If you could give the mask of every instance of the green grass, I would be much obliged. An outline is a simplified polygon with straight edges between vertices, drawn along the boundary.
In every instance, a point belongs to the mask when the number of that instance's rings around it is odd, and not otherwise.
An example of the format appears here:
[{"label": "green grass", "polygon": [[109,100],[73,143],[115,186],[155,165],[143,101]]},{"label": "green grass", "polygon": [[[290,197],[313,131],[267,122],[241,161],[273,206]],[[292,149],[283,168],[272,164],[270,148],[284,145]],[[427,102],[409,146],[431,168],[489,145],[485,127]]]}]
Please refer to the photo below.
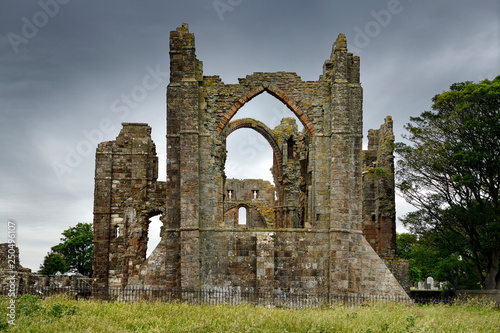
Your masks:
[{"label": "green grass", "polygon": [[139,302],[133,303],[86,301],[78,301],[60,296],[41,300],[33,296],[23,296],[16,301],[16,326],[7,325],[7,308],[9,300],[5,298],[0,298],[0,328],[10,332],[500,332],[500,311],[496,307],[468,303],[459,305],[405,305],[388,303],[353,307],[338,306],[333,308],[296,310],[292,309],[270,308],[249,305],[225,306],[190,305],[182,303]]}]

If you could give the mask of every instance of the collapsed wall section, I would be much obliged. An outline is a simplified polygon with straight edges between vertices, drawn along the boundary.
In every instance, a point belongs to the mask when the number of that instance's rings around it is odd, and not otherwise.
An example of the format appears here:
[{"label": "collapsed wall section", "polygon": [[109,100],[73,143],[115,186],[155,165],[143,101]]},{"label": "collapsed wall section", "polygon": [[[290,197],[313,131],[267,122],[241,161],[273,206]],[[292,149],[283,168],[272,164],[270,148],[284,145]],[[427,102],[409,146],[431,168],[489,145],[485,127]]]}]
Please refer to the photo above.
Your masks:
[{"label": "collapsed wall section", "polygon": [[[274,215],[275,193],[274,187],[270,182],[259,179],[247,179],[243,180],[233,179],[227,179],[225,183],[224,218],[224,227],[236,227],[240,226],[251,227],[274,227]],[[239,221],[240,211],[241,207],[246,215],[245,222]]]},{"label": "collapsed wall section", "polygon": [[363,233],[366,239],[378,254],[383,257],[394,257],[396,254],[396,222],[395,199],[394,166],[394,145],[393,122],[391,117],[387,117],[384,124],[377,130],[369,130],[368,139],[368,149],[363,152],[363,227]]},{"label": "collapsed wall section", "polygon": [[133,273],[145,258],[147,245],[149,217],[165,210],[165,183],[156,181],[158,173],[158,162],[155,145],[151,139],[151,128],[145,124],[124,123],[121,131],[115,141],[110,141],[99,144],[96,153],[95,188],[94,195],[94,234],[93,269],[96,287],[121,286],[125,285],[129,274]]},{"label": "collapsed wall section", "polygon": [[394,167],[394,138],[392,117],[388,116],[378,130],[369,130],[368,137],[368,149],[363,152],[363,234],[366,240],[375,251],[384,261],[387,266],[408,294],[410,291],[409,264],[407,260],[397,258],[396,239],[396,219],[395,196]]}]

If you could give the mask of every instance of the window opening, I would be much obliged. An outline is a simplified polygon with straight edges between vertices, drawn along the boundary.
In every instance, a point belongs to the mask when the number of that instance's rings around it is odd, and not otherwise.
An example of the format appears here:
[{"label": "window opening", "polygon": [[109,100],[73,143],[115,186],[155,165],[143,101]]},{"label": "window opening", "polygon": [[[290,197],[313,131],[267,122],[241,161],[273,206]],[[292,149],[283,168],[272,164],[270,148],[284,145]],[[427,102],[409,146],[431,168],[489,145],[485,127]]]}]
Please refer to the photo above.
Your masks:
[{"label": "window opening", "polygon": [[233,132],[228,136],[226,141],[227,157],[225,164],[225,172],[228,179],[232,178],[239,179],[262,179],[267,180],[273,183],[273,177],[270,168],[273,163],[273,151],[268,141],[259,133],[252,129],[246,128],[242,128]]},{"label": "window opening", "polygon": [[[267,180],[274,184],[274,180],[269,165],[273,165],[273,152],[271,147],[265,138],[254,130],[246,128],[242,128],[235,131],[228,136],[226,144],[226,148],[228,152],[225,167],[225,171],[227,178],[245,179],[262,179]],[[263,92],[246,103],[240,108],[231,120],[232,121],[244,118],[250,118],[261,121],[271,129],[280,124],[282,118],[294,118],[300,131],[305,127],[295,114],[281,101],[267,92]]]},{"label": "window opening", "polygon": [[160,215],[159,215],[152,217],[148,220],[150,221],[148,228],[148,241],[147,245],[146,258],[148,258],[157,246],[159,243],[161,239],[160,234],[162,225],[163,225],[160,219]]},{"label": "window opening", "polygon": [[295,156],[294,151],[295,146],[294,142],[293,137],[290,137],[287,142],[288,160],[293,160]]},{"label": "window opening", "polygon": [[246,207],[240,207],[238,211],[238,224],[240,225],[244,225],[248,224],[246,222],[247,211]]},{"label": "window opening", "polygon": [[229,190],[227,191],[228,193],[228,198],[231,199],[233,198],[233,190]]},{"label": "window opening", "polygon": [[253,199],[257,199],[258,197],[258,190],[252,190],[252,197]]}]

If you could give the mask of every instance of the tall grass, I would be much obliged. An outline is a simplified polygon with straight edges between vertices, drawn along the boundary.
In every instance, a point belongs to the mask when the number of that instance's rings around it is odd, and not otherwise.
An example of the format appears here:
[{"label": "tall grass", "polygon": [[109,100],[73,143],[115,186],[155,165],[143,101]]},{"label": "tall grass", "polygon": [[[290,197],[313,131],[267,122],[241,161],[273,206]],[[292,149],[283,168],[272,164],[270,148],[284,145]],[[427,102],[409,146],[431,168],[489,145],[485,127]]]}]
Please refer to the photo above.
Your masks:
[{"label": "tall grass", "polygon": [[60,296],[41,300],[33,296],[21,296],[16,303],[16,326],[7,324],[7,313],[8,299],[0,298],[0,327],[9,332],[500,332],[500,311],[496,307],[468,303],[457,305],[405,305],[390,303],[371,304],[363,306],[310,309],[294,309],[268,308],[249,305],[227,306],[190,305],[183,303],[138,302],[132,303],[88,301],[78,301]]}]

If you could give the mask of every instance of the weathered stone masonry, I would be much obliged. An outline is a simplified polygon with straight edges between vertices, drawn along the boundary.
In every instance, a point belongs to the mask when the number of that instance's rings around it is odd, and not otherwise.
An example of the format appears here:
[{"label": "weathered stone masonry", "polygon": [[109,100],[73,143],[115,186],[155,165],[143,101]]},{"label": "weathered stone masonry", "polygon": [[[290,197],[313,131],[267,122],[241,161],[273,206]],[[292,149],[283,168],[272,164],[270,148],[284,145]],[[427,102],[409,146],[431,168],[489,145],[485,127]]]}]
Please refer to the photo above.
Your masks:
[{"label": "weathered stone masonry", "polygon": [[[385,240],[384,229],[370,238],[372,245],[363,237],[363,229],[370,230],[373,215],[394,223],[394,206],[384,205],[379,193],[391,181],[392,151],[377,155],[375,145],[370,145],[368,153],[362,154],[362,89],[359,82],[359,58],[348,53],[345,37],[340,34],[318,81],[304,81],[293,72],[254,73],[234,84],[224,84],[218,76],[203,76],[202,63],[196,58],[194,36],[185,24],[170,33],[170,81],[167,90],[167,183],[157,181],[157,158],[149,127],[144,124],[125,124],[116,141],[100,143],[96,155],[94,218],[94,278],[97,287],[119,286],[123,287],[142,286],[193,290],[206,289],[265,292],[290,292],[314,294],[353,294],[407,296],[405,292],[376,252],[378,238]],[[226,138],[231,132],[243,127],[255,130],[264,136],[274,150],[273,169],[274,185],[260,180],[231,180],[225,178]],[[260,93],[268,93],[284,103],[305,127],[301,133],[292,118],[286,118],[273,130],[253,119],[230,120],[242,106]],[[160,214],[163,225],[160,242],[149,258],[145,257],[149,217]],[[363,171],[374,165],[388,169],[389,181],[370,185],[363,183]],[[239,207],[247,208],[247,223],[240,225],[236,219]],[[394,245],[383,243],[382,248],[390,252]],[[387,122],[383,132],[393,133]]]}]

